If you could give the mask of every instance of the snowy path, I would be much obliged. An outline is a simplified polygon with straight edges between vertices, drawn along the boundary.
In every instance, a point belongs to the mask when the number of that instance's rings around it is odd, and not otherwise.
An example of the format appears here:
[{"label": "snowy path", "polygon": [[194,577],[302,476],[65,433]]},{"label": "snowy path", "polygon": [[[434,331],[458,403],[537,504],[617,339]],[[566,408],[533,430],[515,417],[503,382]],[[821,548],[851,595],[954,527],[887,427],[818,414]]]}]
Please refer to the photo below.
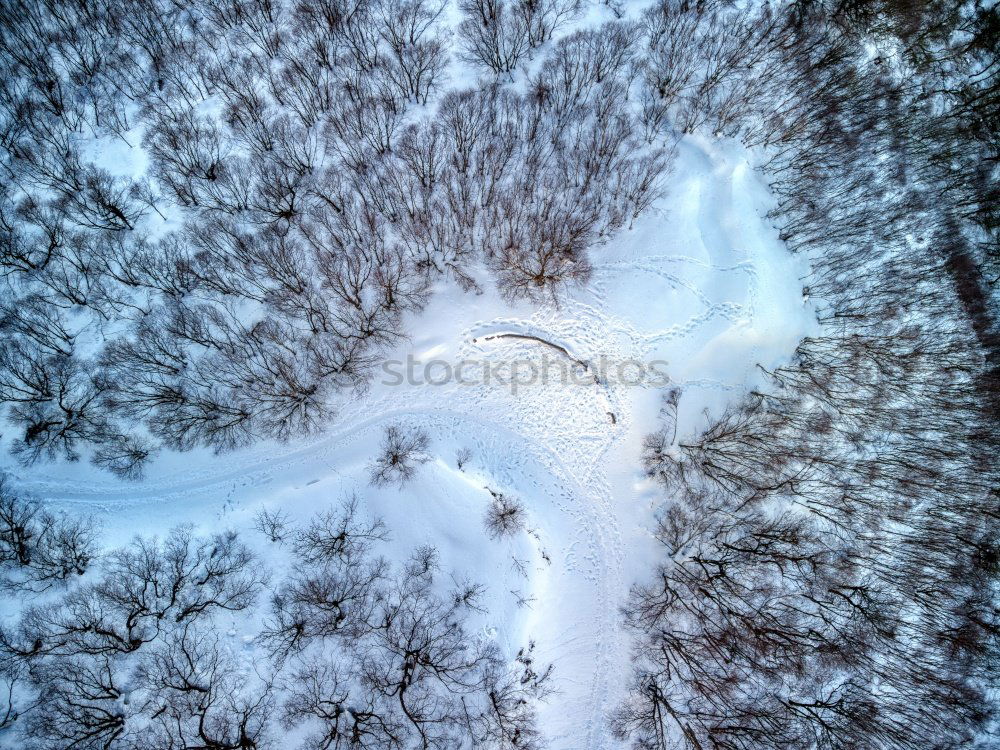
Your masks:
[{"label": "snowy path", "polygon": [[[617,746],[603,721],[627,684],[628,643],[618,619],[629,585],[649,570],[651,550],[648,533],[654,496],[638,472],[639,443],[657,419],[659,391],[610,380],[580,385],[537,384],[512,393],[508,383],[375,386],[362,399],[343,405],[332,433],[286,446],[262,445],[219,458],[203,453],[162,457],[145,484],[127,485],[90,472],[86,467],[44,467],[15,471],[23,486],[54,505],[99,513],[113,532],[123,536],[190,518],[244,520],[258,503],[295,495],[310,504],[328,503],[332,485],[364,493],[363,464],[373,454],[384,424],[418,424],[430,433],[439,467],[428,473],[427,484],[377,501],[384,503],[418,503],[418,491],[434,497],[432,481],[448,482],[452,456],[457,448],[471,448],[474,458],[461,477],[474,490],[484,485],[521,496],[530,511],[530,524],[552,564],[536,565],[530,580],[533,607],[492,613],[509,643],[535,638],[539,659],[554,661],[557,693],[540,714],[553,750],[608,750]],[[760,218],[767,195],[738,156],[709,151],[703,143],[683,143],[668,197],[629,231],[595,253],[592,284],[573,293],[558,309],[512,309],[493,296],[440,295],[414,324],[419,333],[401,353],[422,359],[542,362],[562,355],[532,339],[541,339],[581,361],[663,360],[671,381],[684,387],[681,432],[696,428],[705,408],[715,409],[753,382],[756,362],[770,365],[787,356],[807,325],[797,280],[799,271]],[[488,544],[477,525],[482,508],[469,505],[464,522],[439,531],[443,540],[469,534],[468,546]],[[468,565],[475,575],[496,575],[470,558]]]}]

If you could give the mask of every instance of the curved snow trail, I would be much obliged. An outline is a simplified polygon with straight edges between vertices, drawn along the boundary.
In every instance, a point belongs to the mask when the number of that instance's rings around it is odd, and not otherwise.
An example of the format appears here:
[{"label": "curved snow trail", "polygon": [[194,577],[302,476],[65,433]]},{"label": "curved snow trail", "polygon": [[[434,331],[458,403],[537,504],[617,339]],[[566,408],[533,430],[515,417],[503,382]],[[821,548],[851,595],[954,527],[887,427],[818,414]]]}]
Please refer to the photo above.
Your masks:
[{"label": "curved snow trail", "polygon": [[[648,532],[657,495],[640,474],[641,437],[656,427],[660,392],[656,386],[630,385],[612,377],[601,383],[564,384],[554,380],[514,390],[510,383],[421,385],[376,383],[362,398],[343,404],[333,432],[285,446],[262,444],[225,456],[164,457],[146,484],[129,485],[78,469],[17,471],[22,486],[59,507],[86,507],[149,532],[149,517],[176,524],[195,508],[210,508],[222,514],[276,497],[289,488],[358,470],[360,460],[373,454],[384,425],[396,423],[423,427],[432,437],[432,449],[442,461],[444,446],[472,448],[476,464],[469,481],[521,496],[551,566],[531,580],[534,608],[519,612],[518,635],[535,639],[538,662],[553,662],[555,695],[540,710],[540,722],[552,750],[613,750],[619,746],[607,730],[606,715],[623,697],[629,674],[629,642],[618,615],[632,582],[647,577],[654,558]],[[539,338],[581,362],[665,361],[671,382],[682,387],[679,433],[698,429],[707,410],[720,408],[755,382],[757,361],[769,366],[788,356],[807,325],[795,266],[761,217],[767,198],[740,157],[691,139],[683,142],[668,198],[606,246],[594,250],[592,283],[571,293],[558,307],[512,308],[495,296],[439,295],[414,325],[421,333],[397,355],[456,362],[464,358],[496,363],[565,358],[537,342]],[[403,489],[399,502],[413,502]]]}]

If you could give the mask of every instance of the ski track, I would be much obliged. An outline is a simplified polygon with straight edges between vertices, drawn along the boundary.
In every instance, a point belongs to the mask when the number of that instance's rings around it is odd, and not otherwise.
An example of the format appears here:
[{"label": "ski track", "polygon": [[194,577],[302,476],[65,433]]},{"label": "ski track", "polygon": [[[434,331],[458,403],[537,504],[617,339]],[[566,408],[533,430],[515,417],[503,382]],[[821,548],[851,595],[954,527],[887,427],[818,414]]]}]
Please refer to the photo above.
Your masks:
[{"label": "ski track", "polygon": [[[548,386],[526,391],[517,399],[502,391],[453,385],[364,397],[341,408],[338,431],[282,447],[256,446],[165,478],[154,486],[47,479],[42,471],[20,472],[20,485],[57,507],[82,506],[93,512],[111,513],[140,504],[222,502],[222,514],[239,504],[267,497],[268,490],[301,477],[310,466],[317,477],[337,474],[337,456],[347,447],[374,436],[389,422],[420,425],[434,437],[456,437],[488,459],[489,483],[519,488],[531,509],[530,490],[539,493],[556,510],[538,530],[564,584],[587,599],[557,610],[540,596],[528,617],[550,640],[538,643],[555,662],[558,693],[542,711],[542,724],[555,750],[610,750],[619,746],[606,730],[605,715],[618,702],[627,677],[628,639],[620,624],[618,606],[632,581],[626,573],[625,526],[647,510],[630,505],[629,487],[612,486],[608,466],[638,466],[638,457],[627,454],[635,430],[628,388],[613,383],[569,387],[560,392]],[[707,156],[693,213],[705,256],[663,254],[661,245],[648,254],[603,262],[597,249],[591,286],[574,294],[558,308],[538,309],[530,318],[510,317],[477,321],[466,328],[458,347],[460,356],[533,358],[540,354],[538,341],[482,338],[500,332],[540,337],[564,349],[577,359],[648,357],[664,344],[689,339],[710,322],[720,319],[736,326],[755,322],[759,268],[733,239],[733,172],[713,166]],[[625,273],[657,277],[667,287],[689,294],[702,309],[684,321],[663,321],[651,331],[607,310],[609,290]],[[747,296],[743,301],[716,300],[699,280],[705,275],[732,284],[735,278]],[[741,386],[705,377],[679,382],[683,388],[728,393]],[[618,416],[615,424],[608,423],[608,411]],[[560,653],[575,655],[560,663]]]}]

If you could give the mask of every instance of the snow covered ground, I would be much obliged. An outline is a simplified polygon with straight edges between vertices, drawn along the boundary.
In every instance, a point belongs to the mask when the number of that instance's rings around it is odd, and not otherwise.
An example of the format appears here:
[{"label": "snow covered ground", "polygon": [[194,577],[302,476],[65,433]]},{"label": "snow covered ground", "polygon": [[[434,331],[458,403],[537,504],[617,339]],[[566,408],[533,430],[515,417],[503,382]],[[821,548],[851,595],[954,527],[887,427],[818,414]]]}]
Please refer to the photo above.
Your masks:
[{"label": "snow covered ground", "polygon": [[[515,385],[492,377],[491,383],[391,384],[398,379],[379,372],[369,391],[343,403],[327,433],[287,444],[262,444],[221,457],[205,452],[160,455],[141,484],[122,483],[81,463],[20,468],[5,459],[19,486],[57,508],[98,517],[106,546],[124,542],[137,533],[162,533],[179,522],[193,522],[203,531],[237,527],[266,554],[267,544],[250,528],[260,507],[279,508],[302,519],[355,492],[367,511],[384,518],[392,538],[391,550],[401,558],[418,545],[429,543],[440,549],[442,568],[487,585],[480,634],[497,639],[513,653],[532,638],[539,663],[554,663],[553,695],[541,709],[540,723],[554,750],[595,750],[617,746],[606,730],[604,715],[618,702],[628,678],[628,643],[618,613],[631,583],[651,570],[653,548],[648,532],[657,491],[642,478],[638,459],[642,437],[656,426],[663,384],[630,385],[611,374],[598,383]],[[558,306],[508,306],[490,289],[477,296],[451,287],[439,289],[426,311],[409,322],[410,339],[387,359],[458,364],[463,358],[504,368],[516,360],[522,373],[560,359],[654,362],[680,390],[679,435],[695,432],[714,413],[758,381],[759,369],[785,360],[809,328],[812,314],[801,292],[802,265],[785,251],[764,217],[770,197],[740,149],[689,137],[680,144],[666,196],[631,227],[592,253],[593,277],[587,285],[573,289]],[[386,425],[418,425],[430,434],[432,458],[404,488],[370,488],[366,469]],[[528,530],[511,541],[490,541],[481,522],[493,490],[521,498],[529,512]],[[459,469],[457,453],[471,450],[471,458]],[[234,644],[252,634],[233,630]],[[443,363],[429,373],[443,378]]]}]

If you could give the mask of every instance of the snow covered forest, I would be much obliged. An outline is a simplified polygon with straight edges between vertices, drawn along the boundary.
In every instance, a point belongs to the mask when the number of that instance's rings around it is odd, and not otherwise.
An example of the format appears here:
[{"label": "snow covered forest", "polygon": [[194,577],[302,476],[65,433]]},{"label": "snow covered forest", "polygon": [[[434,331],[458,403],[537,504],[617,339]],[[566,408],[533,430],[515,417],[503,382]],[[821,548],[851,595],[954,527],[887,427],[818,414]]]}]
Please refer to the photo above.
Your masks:
[{"label": "snow covered forest", "polygon": [[985,0],[0,0],[0,748],[50,750],[987,750],[1000,744],[1000,8]]}]

